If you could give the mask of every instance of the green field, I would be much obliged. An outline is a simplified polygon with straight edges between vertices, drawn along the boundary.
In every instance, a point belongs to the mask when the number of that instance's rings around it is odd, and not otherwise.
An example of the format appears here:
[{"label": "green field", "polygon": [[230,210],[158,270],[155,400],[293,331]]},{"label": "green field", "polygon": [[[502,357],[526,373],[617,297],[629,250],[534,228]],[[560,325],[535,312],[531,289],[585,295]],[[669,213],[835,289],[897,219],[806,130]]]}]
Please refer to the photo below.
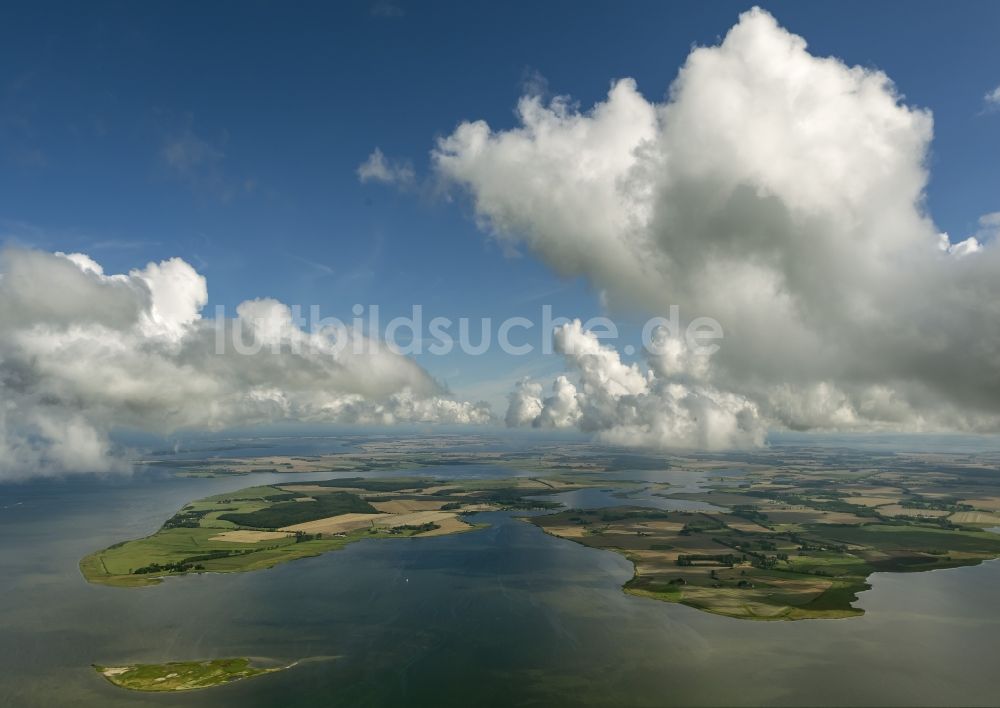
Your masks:
[{"label": "green field", "polygon": [[950,551],[969,552],[992,552],[1000,554],[1000,535],[983,531],[935,528],[926,526],[878,524],[847,526],[810,525],[806,527],[808,531],[831,541],[886,550],[906,549],[931,554],[942,554]]},{"label": "green field", "polygon": [[81,561],[81,570],[89,582],[127,587],[157,584],[164,575],[179,573],[175,571],[136,573],[139,569],[152,567],[193,566],[180,572],[241,572],[268,568],[283,562],[317,555],[342,548],[352,542],[370,535],[361,531],[350,535],[297,542],[294,537],[261,543],[250,544],[215,541],[209,539],[224,530],[219,528],[163,529],[151,536],[111,547],[89,555]]}]

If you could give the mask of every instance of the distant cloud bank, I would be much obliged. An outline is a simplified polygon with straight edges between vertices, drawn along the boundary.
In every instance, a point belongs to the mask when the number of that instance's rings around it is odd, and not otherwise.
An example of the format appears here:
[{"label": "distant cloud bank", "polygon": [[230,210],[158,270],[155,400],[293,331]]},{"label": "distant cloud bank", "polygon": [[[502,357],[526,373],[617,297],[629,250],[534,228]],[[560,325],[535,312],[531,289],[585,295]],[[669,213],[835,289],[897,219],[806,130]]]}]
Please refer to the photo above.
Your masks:
[{"label": "distant cloud bank", "polygon": [[[112,471],[127,468],[128,462],[114,452],[109,435],[115,427],[128,427],[163,434],[182,428],[213,429],[287,419],[374,424],[405,422],[484,423],[493,419],[488,406],[455,401],[417,363],[385,347],[367,346],[359,355],[353,346],[337,346],[327,332],[307,332],[294,324],[289,307],[271,298],[242,302],[235,317],[219,322],[201,317],[207,298],[207,280],[183,260],[175,258],[124,274],[109,275],[89,256],[10,248],[0,252],[0,480],[42,474]],[[266,344],[251,355],[219,346],[218,338],[232,336],[235,328],[242,339]]]}]

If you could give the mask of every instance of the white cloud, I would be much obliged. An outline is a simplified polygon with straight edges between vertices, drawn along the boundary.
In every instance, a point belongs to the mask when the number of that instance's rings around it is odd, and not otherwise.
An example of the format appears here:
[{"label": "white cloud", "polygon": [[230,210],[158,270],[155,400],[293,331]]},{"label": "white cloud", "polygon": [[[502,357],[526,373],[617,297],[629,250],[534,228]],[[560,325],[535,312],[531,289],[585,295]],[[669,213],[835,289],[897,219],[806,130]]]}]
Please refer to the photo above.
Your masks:
[{"label": "white cloud", "polygon": [[[585,331],[578,320],[555,329],[555,349],[565,356],[570,368],[580,378],[576,385],[565,375],[554,380],[551,396],[541,399],[541,385],[523,381],[511,396],[507,424],[560,428],[575,427],[597,434],[600,439],[616,444],[705,449],[722,449],[763,445],[766,429],[754,404],[746,399],[691,380],[678,371],[676,375],[665,374],[670,368],[651,355],[648,369],[644,372],[635,364],[625,365],[614,350],[601,344],[593,333]],[[677,346],[672,346],[669,358],[674,362],[678,359]]]},{"label": "white cloud", "polygon": [[[438,174],[469,192],[480,224],[505,243],[525,245],[563,275],[588,277],[612,307],[662,314],[677,304],[684,318],[710,316],[721,322],[726,338],[709,366],[692,360],[683,392],[675,396],[658,371],[645,390],[629,388],[642,372],[632,372],[609,350],[593,354],[610,378],[594,388],[609,404],[596,407],[589,392],[582,395],[579,426],[666,445],[702,440],[755,441],[755,434],[731,424],[735,408],[751,411],[771,425],[801,429],[1000,430],[1000,326],[1000,263],[995,245],[978,235],[955,244],[944,240],[925,210],[926,162],[933,124],[929,111],[907,106],[884,73],[809,54],[803,39],[782,29],[768,12],[756,9],[744,14],[719,45],[693,49],[662,104],[647,101],[630,78],[614,82],[605,100],[583,113],[564,97],[546,103],[531,94],[519,101],[517,128],[496,131],[483,121],[465,122],[438,143],[432,156]],[[715,425],[716,413],[696,414],[690,390],[719,409],[726,423]],[[536,395],[516,402],[515,422],[542,400]],[[586,360],[568,351],[569,364],[587,381]],[[595,410],[613,412],[598,425],[591,423]],[[619,407],[638,396],[644,405]],[[662,362],[666,374],[680,362]]]},{"label": "white cloud", "polygon": [[504,422],[510,427],[518,427],[532,424],[542,412],[542,385],[523,378],[517,384],[515,390],[507,396],[509,403]]},{"label": "white cloud", "polygon": [[[357,354],[352,340],[340,343],[332,333],[303,331],[293,320],[289,307],[273,299],[242,302],[235,318],[220,322],[200,316],[207,299],[207,281],[185,262],[176,258],[124,274],[106,275],[99,264],[84,254],[50,254],[32,250],[8,249],[0,253],[0,479],[34,474],[111,470],[128,466],[115,455],[108,435],[117,427],[127,427],[165,433],[181,428],[217,428],[287,419],[385,424],[401,422],[483,423],[492,420],[488,406],[453,400],[419,365],[383,346],[370,345]],[[260,352],[242,355],[232,344],[235,333],[246,344],[261,343]],[[221,332],[226,345],[219,350],[216,336]]]},{"label": "white cloud", "polygon": [[998,86],[985,94],[983,98],[988,109],[995,109],[1000,107],[1000,86]]},{"label": "white cloud", "polygon": [[975,236],[976,241],[982,243],[993,242],[1000,234],[1000,212],[994,212],[983,215],[979,218],[978,223],[979,228]]},{"label": "white cloud", "polygon": [[982,245],[976,237],[970,237],[962,241],[954,243],[951,242],[948,234],[940,234],[939,248],[944,252],[955,257],[961,257],[978,252],[982,250]]},{"label": "white cloud", "polygon": [[366,160],[358,166],[357,171],[360,182],[365,183],[372,181],[401,186],[411,185],[415,179],[415,174],[412,166],[408,162],[390,161],[383,153],[380,148],[376,147]]}]

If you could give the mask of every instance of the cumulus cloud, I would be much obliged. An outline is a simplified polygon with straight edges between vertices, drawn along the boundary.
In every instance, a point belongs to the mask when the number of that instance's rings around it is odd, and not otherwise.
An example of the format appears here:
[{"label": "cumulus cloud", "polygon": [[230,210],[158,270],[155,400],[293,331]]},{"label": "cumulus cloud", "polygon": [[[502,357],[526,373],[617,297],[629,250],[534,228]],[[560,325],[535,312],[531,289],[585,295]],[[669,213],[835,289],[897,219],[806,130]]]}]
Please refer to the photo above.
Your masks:
[{"label": "cumulus cloud", "polygon": [[[803,39],[783,29],[769,13],[756,9],[745,13],[717,46],[693,48],[662,104],[645,99],[631,78],[613,82],[606,99],[584,112],[563,96],[546,103],[534,94],[520,99],[517,127],[497,131],[482,121],[465,122],[437,143],[431,158],[441,178],[468,191],[479,223],[506,244],[525,245],[563,275],[588,277],[611,307],[660,314],[679,304],[683,318],[711,316],[721,323],[726,338],[708,366],[690,371],[682,392],[652,368],[653,378],[622,364],[613,351],[601,349],[580,357],[581,337],[565,341],[568,363],[584,386],[561,381],[550,405],[521,385],[508,421],[543,424],[534,407],[552,411],[552,419],[601,432],[605,437],[666,444],[757,442],[757,419],[792,429],[997,430],[1000,426],[1000,266],[995,245],[977,236],[955,243],[943,237],[925,210],[926,160],[934,127],[930,112],[907,105],[885,73],[810,54]],[[608,374],[595,384],[588,366]],[[581,413],[561,404],[573,399]]]},{"label": "cumulus cloud", "polygon": [[939,246],[940,250],[948,254],[956,257],[960,257],[978,252],[982,250],[982,245],[977,237],[970,237],[962,241],[956,242],[952,242],[947,233],[939,235]]},{"label": "cumulus cloud", "polygon": [[390,161],[377,146],[366,160],[357,167],[357,174],[361,183],[374,182],[405,187],[413,184],[416,175],[410,162]]},{"label": "cumulus cloud", "polygon": [[508,407],[505,417],[505,423],[510,427],[516,427],[534,424],[542,410],[542,385],[529,379],[523,379],[518,382],[514,391],[508,395]]},{"label": "cumulus cloud", "polygon": [[107,275],[96,261],[85,255],[6,248],[0,258],[0,478],[79,471],[106,471],[128,466],[115,452],[109,438],[114,428],[131,427],[164,434],[181,428],[218,428],[286,419],[374,424],[405,422],[483,423],[492,420],[488,405],[454,401],[420,366],[376,342],[361,340],[351,331],[305,331],[294,321],[290,307],[270,298],[243,302],[232,319],[203,319],[201,312],[207,301],[207,281],[187,263],[175,258],[124,274]]},{"label": "cumulus cloud", "polygon": [[541,384],[522,381],[510,398],[507,425],[531,425],[544,428],[576,427],[596,434],[600,440],[616,444],[713,450],[757,446],[764,443],[766,427],[754,403],[739,395],[721,391],[690,376],[682,341],[662,334],[650,353],[645,371],[635,364],[624,364],[615,350],[603,344],[577,320],[556,328],[554,340],[556,351],[564,355],[578,382],[574,383],[565,375],[555,378],[551,396],[543,398]]}]

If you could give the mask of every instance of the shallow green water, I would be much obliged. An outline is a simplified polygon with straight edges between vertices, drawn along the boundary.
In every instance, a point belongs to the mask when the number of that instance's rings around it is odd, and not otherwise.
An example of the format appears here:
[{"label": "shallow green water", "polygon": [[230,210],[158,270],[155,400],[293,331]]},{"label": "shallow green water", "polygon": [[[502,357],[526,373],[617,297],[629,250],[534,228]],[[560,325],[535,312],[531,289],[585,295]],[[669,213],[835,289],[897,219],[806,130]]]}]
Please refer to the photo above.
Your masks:
[{"label": "shallow green water", "polygon": [[[78,558],[99,547],[150,532],[187,500],[272,479],[268,474],[234,479],[137,478],[96,483],[92,480],[0,487],[0,610],[1,706],[220,706],[503,705],[874,704],[998,704],[1000,681],[994,667],[1000,646],[1000,564],[911,575],[878,575],[860,603],[869,613],[857,620],[757,623],[715,617],[687,608],[624,595],[619,588],[633,572],[624,558],[553,538],[503,512],[479,515],[492,526],[479,532],[441,538],[365,541],[338,552],[256,573],[178,578],[151,588],[125,589],[86,585],[77,571]],[[90,670],[90,663],[113,664],[247,655],[279,660],[337,656],[335,660],[310,661],[286,672],[202,692],[171,695],[134,694],[111,686]],[[439,474],[505,474],[503,468],[449,468]]]}]

